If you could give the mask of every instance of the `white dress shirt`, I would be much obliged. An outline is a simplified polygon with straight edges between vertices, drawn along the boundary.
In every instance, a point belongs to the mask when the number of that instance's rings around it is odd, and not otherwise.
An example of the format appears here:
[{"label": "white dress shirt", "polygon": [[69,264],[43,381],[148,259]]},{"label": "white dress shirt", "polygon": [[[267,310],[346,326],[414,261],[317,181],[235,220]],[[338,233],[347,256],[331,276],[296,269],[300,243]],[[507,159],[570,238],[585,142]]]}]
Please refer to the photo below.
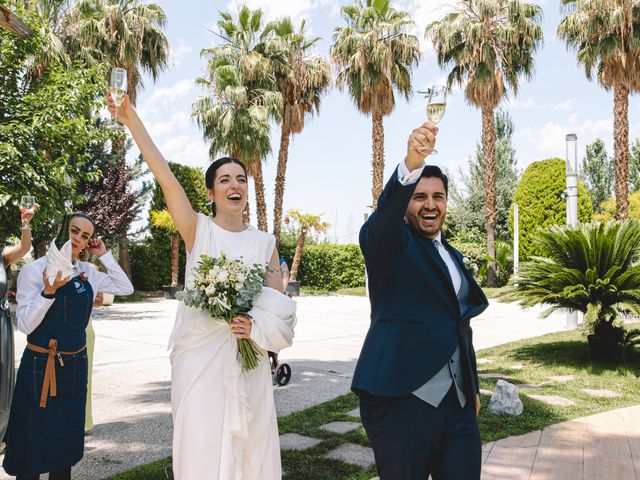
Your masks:
[{"label": "white dress shirt", "polygon": [[[453,285],[455,293],[458,293],[461,285],[461,275],[459,270],[453,259],[442,243],[441,232],[439,232],[436,238],[432,240],[437,250],[448,269]],[[398,172],[398,181],[404,186],[410,185],[417,182],[419,179],[426,164],[412,171],[409,170],[404,161],[399,163]]]},{"label": "white dress shirt", "polygon": [[[28,335],[39,326],[55,299],[44,298],[41,293],[44,289],[43,273],[46,267],[46,255],[22,267],[17,280],[17,288],[16,297],[17,307],[16,316],[18,329]],[[76,261],[74,265],[74,276],[84,274],[92,288],[94,299],[98,292],[105,293],[111,293],[115,295],[131,295],[134,291],[133,285],[109,251],[98,258],[107,270],[107,273],[101,272],[89,263]]]}]

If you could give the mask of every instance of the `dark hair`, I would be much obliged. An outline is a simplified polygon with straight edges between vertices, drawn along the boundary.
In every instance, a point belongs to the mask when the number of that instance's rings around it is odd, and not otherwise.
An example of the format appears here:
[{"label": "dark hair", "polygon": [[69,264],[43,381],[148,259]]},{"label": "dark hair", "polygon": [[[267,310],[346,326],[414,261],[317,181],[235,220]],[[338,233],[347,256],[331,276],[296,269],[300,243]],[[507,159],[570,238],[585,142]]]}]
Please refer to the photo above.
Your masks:
[{"label": "dark hair", "polygon": [[73,212],[69,218],[69,222],[70,221],[74,218],[82,218],[88,221],[92,224],[94,231],[92,235],[92,238],[95,233],[96,229],[96,224],[92,217],[87,214],[83,212]]},{"label": "dark hair", "polygon": [[435,177],[436,178],[440,178],[444,185],[446,195],[448,196],[448,178],[442,171],[438,166],[432,165],[428,165],[424,167],[422,172],[421,177],[431,178]]},{"label": "dark hair", "polygon": [[[216,175],[217,170],[224,165],[232,163],[240,166],[243,170],[246,177],[247,173],[246,168],[244,164],[239,160],[235,158],[231,157],[221,157],[214,161],[208,168],[205,174],[205,184],[208,189],[212,189],[215,181]],[[216,214],[216,207],[214,202],[212,202],[211,207],[211,211],[214,218]]]}]

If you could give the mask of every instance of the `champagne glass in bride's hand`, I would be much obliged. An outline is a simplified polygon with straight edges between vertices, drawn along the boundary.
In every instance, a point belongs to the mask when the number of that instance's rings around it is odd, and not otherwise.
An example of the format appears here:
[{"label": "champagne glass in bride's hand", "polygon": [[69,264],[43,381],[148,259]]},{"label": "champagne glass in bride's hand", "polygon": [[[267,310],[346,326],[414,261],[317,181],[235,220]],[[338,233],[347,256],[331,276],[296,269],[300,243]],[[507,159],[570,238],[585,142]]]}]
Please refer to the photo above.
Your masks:
[{"label": "champagne glass in bride's hand", "polygon": [[[446,109],[447,88],[443,86],[433,86],[425,92],[418,92],[424,94],[426,99],[426,110],[428,121],[434,124],[438,124],[442,118]],[[423,147],[419,149],[420,152],[432,155],[437,154],[437,150],[429,147]]]},{"label": "champagne glass in bride's hand", "polygon": [[115,105],[115,114],[112,122],[107,128],[118,131],[123,131],[124,127],[118,123],[118,109],[124,100],[127,93],[128,83],[126,70],[121,68],[112,68],[109,89],[110,94]]}]

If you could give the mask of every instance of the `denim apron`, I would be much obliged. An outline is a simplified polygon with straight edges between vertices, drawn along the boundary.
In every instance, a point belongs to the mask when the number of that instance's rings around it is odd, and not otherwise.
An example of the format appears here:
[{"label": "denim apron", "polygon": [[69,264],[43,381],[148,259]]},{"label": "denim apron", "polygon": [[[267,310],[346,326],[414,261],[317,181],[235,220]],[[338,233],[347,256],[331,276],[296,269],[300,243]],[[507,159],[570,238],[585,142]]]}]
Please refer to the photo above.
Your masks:
[{"label": "denim apron", "polygon": [[[51,352],[52,344],[58,353],[53,355],[28,348],[24,351],[18,371],[6,439],[7,447],[3,465],[6,472],[11,475],[30,476],[68,468],[74,465],[83,457],[84,439],[85,406],[87,390],[87,370],[86,337],[85,331],[92,309],[93,291],[89,283],[78,276],[56,291],[55,300],[46,314],[42,322],[26,339],[33,348]],[[46,373],[48,362],[50,371]]]}]

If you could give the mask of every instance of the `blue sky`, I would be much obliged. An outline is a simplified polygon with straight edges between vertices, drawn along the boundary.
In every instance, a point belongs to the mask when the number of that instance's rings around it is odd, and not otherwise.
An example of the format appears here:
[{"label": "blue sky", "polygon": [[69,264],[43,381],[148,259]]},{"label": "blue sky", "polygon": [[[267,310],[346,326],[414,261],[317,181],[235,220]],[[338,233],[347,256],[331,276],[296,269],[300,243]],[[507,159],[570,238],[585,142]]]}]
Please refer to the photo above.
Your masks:
[{"label": "blue sky", "polygon": [[[312,119],[302,133],[294,137],[290,147],[284,209],[295,208],[307,213],[324,214],[323,219],[331,224],[328,234],[330,240],[342,243],[357,241],[357,232],[371,199],[371,119],[359,113],[347,95],[333,88],[323,99],[320,115]],[[562,15],[557,2],[546,1],[540,4],[544,11],[544,45],[535,56],[536,72],[531,82],[522,81],[517,97],[512,96],[501,105],[511,113],[515,126],[514,144],[520,170],[537,160],[558,156],[564,158],[566,132],[575,132],[578,136],[579,157],[583,155],[585,145],[601,136],[612,156],[613,95],[587,79],[575,59],[554,34]],[[204,64],[200,57],[200,50],[215,44],[217,40],[213,33],[220,9],[235,13],[242,2],[235,0],[157,0],[168,16],[167,33],[172,52],[171,65],[155,85],[149,78],[145,80],[146,88],[139,97],[138,110],[167,160],[204,168],[209,165],[208,148],[197,126],[190,117],[193,100],[205,93],[197,88],[194,80],[202,74]],[[455,89],[449,97],[447,112],[439,126],[438,155],[429,158],[429,162],[446,168],[456,176],[461,168],[464,172],[481,134],[481,118],[479,110],[467,104],[461,91]],[[298,21],[304,18],[312,35],[323,37],[316,47],[316,54],[328,55],[333,28],[343,24],[339,9],[350,2],[339,0],[249,0],[245,3],[252,8],[263,8],[267,21],[288,14]],[[413,128],[425,121],[424,100],[416,93],[409,103],[400,98],[393,113],[385,118],[385,180],[404,156],[407,138]],[[448,1],[396,0],[393,6],[409,11],[417,25],[415,33],[422,39],[425,25],[443,15],[447,8]],[[431,46],[422,40],[422,60],[413,73],[414,92],[444,82],[445,74],[438,66]],[[274,125],[272,136],[273,153],[266,160],[264,175],[267,188],[270,229],[272,224],[273,190],[280,130]],[[638,98],[632,95],[629,104],[630,138],[640,137],[640,116]]]}]

